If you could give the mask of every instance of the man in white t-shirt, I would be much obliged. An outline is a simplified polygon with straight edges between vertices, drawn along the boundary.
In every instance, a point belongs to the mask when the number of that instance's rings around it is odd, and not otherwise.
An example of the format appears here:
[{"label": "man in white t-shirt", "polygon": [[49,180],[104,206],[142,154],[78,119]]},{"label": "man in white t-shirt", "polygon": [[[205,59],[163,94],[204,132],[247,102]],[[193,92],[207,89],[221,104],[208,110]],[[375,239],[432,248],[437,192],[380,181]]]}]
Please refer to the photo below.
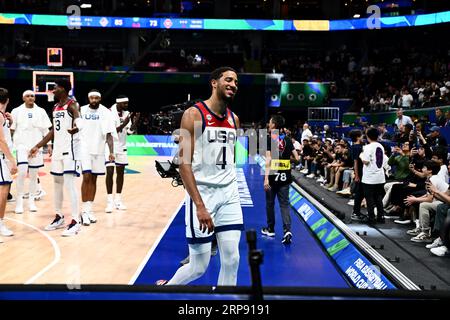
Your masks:
[{"label": "man in white t-shirt", "polygon": [[[121,195],[124,182],[124,174],[125,168],[128,164],[127,149],[126,141],[128,135],[134,133],[136,124],[135,114],[128,111],[128,105],[129,101],[128,97],[122,95],[117,97],[116,102],[110,109],[113,118],[117,133],[117,138],[114,138],[114,151],[115,161],[111,162],[108,158],[110,153],[109,147],[105,148],[106,174],[107,206],[104,212],[111,213],[114,207],[119,210],[127,210],[126,206],[123,204]],[[113,184],[114,168],[116,168],[116,191],[115,198],[113,198]],[[138,117],[139,113],[136,116]]]},{"label": "man in white t-shirt", "polygon": [[[442,202],[434,198],[434,195],[429,192],[427,194],[420,197],[408,196],[405,201],[408,206],[416,203],[420,203],[419,208],[419,223],[416,228],[407,232],[410,235],[415,235],[410,241],[427,243],[432,242],[431,234],[430,219],[431,216],[436,213],[437,206],[442,203]],[[437,162],[430,160],[425,162],[422,170],[428,178],[427,185],[427,189],[429,189],[430,184],[439,192],[447,192],[449,185],[438,174],[440,168]]]},{"label": "man in white t-shirt", "polygon": [[97,221],[92,209],[92,205],[95,198],[97,177],[99,175],[104,175],[106,170],[105,163],[105,146],[108,145],[110,152],[108,159],[114,161],[114,153],[113,136],[117,136],[116,130],[111,113],[106,107],[100,104],[101,98],[101,93],[97,90],[93,89],[88,93],[89,104],[81,107],[81,117],[83,121],[83,126],[81,132],[81,162],[83,177],[81,189],[82,195],[82,212],[81,216],[83,225],[87,226]]},{"label": "man in white t-shirt", "polygon": [[310,140],[313,136],[313,135],[310,129],[309,130],[309,126],[306,122],[303,126],[303,129],[301,137],[301,139],[302,143],[305,139]]},{"label": "man in white t-shirt", "polygon": [[403,115],[403,109],[401,108],[400,107],[397,111],[397,118],[395,121],[396,126],[399,127],[402,125],[404,126],[409,123],[414,126],[414,124],[410,117],[405,115]]},{"label": "man in white t-shirt", "polygon": [[[383,201],[385,178],[385,174],[384,167],[386,166],[388,159],[385,153],[384,147],[379,143],[377,141],[379,133],[376,128],[369,128],[366,132],[366,136],[369,143],[363,147],[363,151],[360,155],[360,158],[363,163],[363,173],[361,182],[363,183],[364,194],[366,199],[368,215],[368,221],[371,225],[376,222],[384,223],[383,210]],[[375,220],[374,210],[376,206],[377,210],[377,219]]]},{"label": "man in white t-shirt", "polygon": [[293,137],[291,137],[291,140],[293,144],[294,148],[297,152],[300,152],[302,149],[302,145]]},{"label": "man in white t-shirt", "polygon": [[445,161],[447,154],[446,152],[438,150],[433,152],[431,160],[436,162],[439,166],[439,171],[437,175],[441,178],[444,182],[449,183],[449,177],[448,168],[446,164],[445,165]]},{"label": "man in white t-shirt", "polygon": [[404,108],[411,108],[414,100],[412,95],[409,93],[408,89],[404,89],[402,93],[401,102],[401,107]]},{"label": "man in white t-shirt", "polygon": [[37,211],[33,195],[36,194],[37,189],[38,169],[44,166],[43,152],[41,147],[35,157],[29,157],[29,153],[32,148],[47,135],[52,124],[45,110],[35,104],[35,96],[34,92],[30,90],[26,90],[23,94],[23,99],[24,103],[18,107],[14,108],[11,113],[13,120],[11,127],[11,133],[13,137],[13,144],[16,151],[17,164],[18,168],[16,204],[15,213],[20,214],[24,213],[23,205],[24,187],[27,171],[29,174],[29,195],[28,202],[30,211]]}]

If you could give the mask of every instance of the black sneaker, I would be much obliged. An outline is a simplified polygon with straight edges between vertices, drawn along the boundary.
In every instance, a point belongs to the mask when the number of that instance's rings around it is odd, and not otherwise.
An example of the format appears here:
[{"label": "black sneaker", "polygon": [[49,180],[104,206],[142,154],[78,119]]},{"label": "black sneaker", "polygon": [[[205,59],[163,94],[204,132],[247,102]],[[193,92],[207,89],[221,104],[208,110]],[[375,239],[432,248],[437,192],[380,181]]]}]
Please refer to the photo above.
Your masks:
[{"label": "black sneaker", "polygon": [[270,237],[274,237],[275,235],[275,231],[269,228],[262,228],[261,231],[262,234]]},{"label": "black sneaker", "polygon": [[282,241],[283,244],[290,244],[292,239],[292,233],[290,231],[286,231],[284,235]]},{"label": "black sneaker", "polygon": [[377,221],[374,217],[368,217],[366,221],[365,222],[370,225],[374,225],[378,222]]},{"label": "black sneaker", "polygon": [[382,215],[382,217],[377,217],[376,222],[379,223],[384,224],[385,223],[385,219]]},{"label": "black sneaker", "polygon": [[367,217],[360,213],[352,213],[351,218],[351,220],[361,222],[365,222],[367,219]]},{"label": "black sneaker", "polygon": [[10,193],[8,193],[7,200],[7,202],[11,202],[15,201],[15,200],[12,194]]}]

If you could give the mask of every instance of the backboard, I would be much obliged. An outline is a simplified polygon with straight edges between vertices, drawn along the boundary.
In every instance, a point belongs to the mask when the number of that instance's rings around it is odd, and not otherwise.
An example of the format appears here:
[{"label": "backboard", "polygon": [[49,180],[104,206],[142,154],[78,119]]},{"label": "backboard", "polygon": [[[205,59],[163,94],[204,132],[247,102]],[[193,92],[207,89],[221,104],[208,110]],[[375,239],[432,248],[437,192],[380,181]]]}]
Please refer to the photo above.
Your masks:
[{"label": "backboard", "polygon": [[71,97],[74,93],[74,76],[73,72],[46,71],[33,71],[33,90],[35,93],[35,95],[48,95],[48,102],[53,101],[53,94],[52,92],[56,81],[62,78],[69,80],[72,85],[72,90],[68,93]]}]

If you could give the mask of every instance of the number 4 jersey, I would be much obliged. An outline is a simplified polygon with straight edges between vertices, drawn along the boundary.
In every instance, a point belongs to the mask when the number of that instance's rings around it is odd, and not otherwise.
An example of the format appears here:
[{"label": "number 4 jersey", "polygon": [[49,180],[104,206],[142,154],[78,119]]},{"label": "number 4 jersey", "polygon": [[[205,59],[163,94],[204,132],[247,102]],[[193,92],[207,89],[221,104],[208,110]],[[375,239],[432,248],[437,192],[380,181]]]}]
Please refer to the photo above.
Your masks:
[{"label": "number 4 jersey", "polygon": [[73,99],[69,99],[64,105],[57,103],[53,110],[53,120],[54,138],[52,159],[57,160],[61,160],[67,158],[74,160],[80,160],[80,140],[79,133],[71,134],[67,131],[73,127],[74,127],[74,121],[73,116],[69,113],[68,108],[69,105],[75,102]]},{"label": "number 4 jersey", "polygon": [[236,181],[236,171],[234,157],[236,137],[236,125],[233,113],[228,108],[222,118],[218,116],[209,109],[204,102],[199,102],[194,106],[200,111],[202,118],[202,134],[197,137],[195,142],[192,166],[193,174],[198,185],[221,186],[228,185]]},{"label": "number 4 jersey", "polygon": [[269,136],[267,140],[268,143],[267,150],[271,151],[272,161],[271,159],[269,178],[269,184],[272,186],[280,186],[292,183],[291,167],[291,163],[290,159],[294,148],[291,139],[282,134],[278,136],[274,134]]}]

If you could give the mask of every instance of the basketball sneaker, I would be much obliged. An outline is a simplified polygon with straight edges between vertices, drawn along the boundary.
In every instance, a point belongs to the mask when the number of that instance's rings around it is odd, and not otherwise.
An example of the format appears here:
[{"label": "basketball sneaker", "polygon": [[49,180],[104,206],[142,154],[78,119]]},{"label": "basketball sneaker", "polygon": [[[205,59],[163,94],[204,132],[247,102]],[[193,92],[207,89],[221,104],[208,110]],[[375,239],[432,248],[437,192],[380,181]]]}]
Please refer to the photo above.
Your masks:
[{"label": "basketball sneaker", "polygon": [[46,194],[46,192],[45,191],[41,189],[42,190],[38,190],[34,195],[34,200],[37,201],[41,200]]},{"label": "basketball sneaker", "polygon": [[64,237],[67,237],[76,235],[80,230],[81,228],[80,223],[77,223],[73,218],[71,222],[67,227],[66,230],[65,229],[61,235]]},{"label": "basketball sneaker", "polygon": [[112,213],[113,209],[114,209],[114,203],[112,201],[108,201],[105,210],[106,213]]},{"label": "basketball sneaker", "polygon": [[127,207],[123,204],[121,200],[118,200],[117,202],[117,199],[115,203],[116,209],[121,210],[127,210]]},{"label": "basketball sneaker", "polygon": [[14,202],[15,200],[15,199],[11,193],[8,193],[7,200],[7,202]]},{"label": "basketball sneaker", "polygon": [[82,212],[81,217],[82,223],[84,226],[88,226],[90,225],[90,221],[89,216],[87,212]]},{"label": "basketball sneaker", "polygon": [[59,216],[57,213],[55,217],[55,218],[52,222],[52,223],[46,226],[45,229],[47,231],[52,231],[57,229],[64,228],[65,223],[64,218],[65,217]]},{"label": "basketball sneaker", "polygon": [[90,211],[92,212],[88,212],[88,217],[91,223],[96,223],[97,221],[97,219],[94,213],[95,212]]},{"label": "basketball sneaker", "polygon": [[430,250],[432,254],[442,257],[450,254],[450,250],[444,245],[439,247],[433,248]]},{"label": "basketball sneaker", "polygon": [[283,237],[282,242],[284,244],[290,244],[292,241],[292,233],[290,231],[286,231],[288,232],[285,232]]},{"label": "basketball sneaker", "polygon": [[436,248],[444,245],[444,244],[440,237],[436,238],[433,242],[433,243],[426,245],[426,248],[429,249]]},{"label": "basketball sneaker", "polygon": [[275,235],[275,231],[267,227],[263,228],[262,227],[261,232],[262,234],[270,237],[274,237]]},{"label": "basketball sneaker", "polygon": [[24,213],[23,204],[23,199],[22,197],[18,197],[16,200],[16,204],[15,213],[18,214],[22,214]]},{"label": "basketball sneaker", "polygon": [[29,208],[30,212],[36,212],[38,211],[33,198],[31,198],[30,200],[29,198],[28,205],[29,203]]},{"label": "basketball sneaker", "polygon": [[7,237],[12,236],[15,234],[2,223],[4,222],[0,222],[0,235]]}]

